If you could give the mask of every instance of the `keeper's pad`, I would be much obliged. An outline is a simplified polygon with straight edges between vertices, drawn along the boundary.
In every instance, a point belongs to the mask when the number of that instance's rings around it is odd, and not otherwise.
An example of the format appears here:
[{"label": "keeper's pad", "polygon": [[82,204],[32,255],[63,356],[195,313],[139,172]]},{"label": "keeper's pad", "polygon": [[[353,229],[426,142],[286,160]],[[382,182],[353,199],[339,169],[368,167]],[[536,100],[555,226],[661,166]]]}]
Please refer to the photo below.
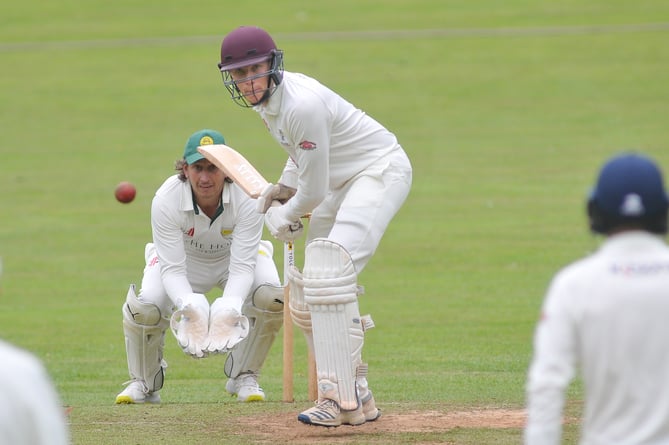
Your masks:
[{"label": "keeper's pad", "polygon": [[355,268],[350,255],[342,246],[327,239],[317,238],[306,246],[303,274],[305,300],[311,314],[317,370],[319,397],[335,400],[343,410],[355,410],[359,404],[356,388],[356,376],[362,364],[361,353],[364,340],[364,326],[359,313],[357,297],[357,278]]},{"label": "keeper's pad", "polygon": [[249,373],[258,374],[282,325],[283,319],[283,288],[266,284],[258,287],[246,300],[242,308],[242,313],[249,319],[249,335],[228,353],[224,368],[226,376],[236,379],[240,374]]},{"label": "keeper's pad", "polygon": [[135,284],[130,284],[125,303],[122,308],[124,332],[129,374],[131,379],[144,381],[150,393],[162,389],[164,378],[164,370],[167,366],[163,358],[165,332],[170,321],[163,318],[158,307],[154,304],[141,302],[137,297],[135,291]]}]

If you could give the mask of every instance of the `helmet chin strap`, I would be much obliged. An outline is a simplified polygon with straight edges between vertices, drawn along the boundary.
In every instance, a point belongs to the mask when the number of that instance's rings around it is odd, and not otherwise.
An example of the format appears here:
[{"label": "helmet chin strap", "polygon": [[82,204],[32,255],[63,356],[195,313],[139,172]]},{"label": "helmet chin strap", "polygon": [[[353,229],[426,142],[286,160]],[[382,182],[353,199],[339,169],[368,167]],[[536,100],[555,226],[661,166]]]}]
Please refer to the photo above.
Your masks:
[{"label": "helmet chin strap", "polygon": [[[252,95],[244,95],[238,86],[236,81],[226,80],[226,75],[224,72],[224,83],[230,94],[234,102],[243,107],[254,107],[265,103],[272,95],[276,89],[278,84],[275,80],[273,75],[267,75],[267,85],[258,101],[254,103],[248,98]],[[272,87],[272,83],[274,83],[274,87]],[[253,96],[255,96],[254,92]]]},{"label": "helmet chin strap", "polygon": [[267,89],[266,89],[263,94],[261,98],[255,103],[251,103],[252,106],[254,107],[262,104],[268,100],[270,96],[269,90]]},{"label": "helmet chin strap", "polygon": [[262,104],[267,101],[270,97],[271,95],[270,90],[271,92],[271,87],[272,81],[271,76],[268,76],[267,81],[267,87],[264,91],[263,95],[261,97],[255,104],[250,104],[255,107]]}]

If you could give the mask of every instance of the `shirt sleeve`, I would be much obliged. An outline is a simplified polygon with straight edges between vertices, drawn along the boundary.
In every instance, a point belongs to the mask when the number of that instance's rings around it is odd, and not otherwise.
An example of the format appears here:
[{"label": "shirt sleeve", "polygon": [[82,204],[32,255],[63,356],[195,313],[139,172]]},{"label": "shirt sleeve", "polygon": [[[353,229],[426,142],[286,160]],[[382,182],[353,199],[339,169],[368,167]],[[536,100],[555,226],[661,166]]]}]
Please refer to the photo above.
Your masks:
[{"label": "shirt sleeve", "polygon": [[172,210],[162,197],[157,196],[152,200],[151,220],[153,240],[161,267],[161,276],[166,292],[174,304],[179,297],[193,292],[187,277],[186,255],[183,243],[183,235],[176,212]]},{"label": "shirt sleeve", "polygon": [[528,418],[525,430],[525,445],[559,445],[562,433],[562,413],[564,405],[566,388],[574,376],[576,365],[576,331],[569,305],[570,298],[568,284],[558,276],[550,286],[543,306],[540,320],[535,331],[534,344],[534,356],[530,367],[526,389]]},{"label": "shirt sleeve", "polygon": [[297,183],[297,194],[287,202],[286,217],[292,220],[297,220],[304,215],[310,212],[322,202],[328,192],[330,174],[329,170],[331,117],[326,106],[320,99],[313,97],[305,100],[300,107],[292,110],[288,120],[291,139],[296,142],[294,163],[298,166]]},{"label": "shirt sleeve", "polygon": [[264,221],[262,214],[257,211],[255,201],[249,198],[240,191],[235,194],[239,208],[235,210],[237,214],[237,220],[233,232],[228,279],[224,288],[223,297],[229,296],[244,299],[250,294],[254,279],[255,268]]},{"label": "shirt sleeve", "polygon": [[284,169],[278,181],[278,183],[297,189],[298,181],[298,168],[293,159],[289,157],[284,167]]}]

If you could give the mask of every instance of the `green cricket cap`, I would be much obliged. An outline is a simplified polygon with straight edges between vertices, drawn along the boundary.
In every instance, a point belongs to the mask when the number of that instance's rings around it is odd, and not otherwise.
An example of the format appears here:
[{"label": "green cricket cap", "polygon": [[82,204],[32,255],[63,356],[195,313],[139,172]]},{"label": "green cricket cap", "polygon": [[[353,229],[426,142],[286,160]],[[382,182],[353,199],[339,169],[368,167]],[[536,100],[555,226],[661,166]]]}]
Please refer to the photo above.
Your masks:
[{"label": "green cricket cap", "polygon": [[202,154],[197,151],[198,147],[203,145],[222,144],[226,144],[223,135],[217,131],[209,129],[203,129],[192,134],[187,140],[184,151],[184,158],[187,164],[192,164],[204,158]]}]

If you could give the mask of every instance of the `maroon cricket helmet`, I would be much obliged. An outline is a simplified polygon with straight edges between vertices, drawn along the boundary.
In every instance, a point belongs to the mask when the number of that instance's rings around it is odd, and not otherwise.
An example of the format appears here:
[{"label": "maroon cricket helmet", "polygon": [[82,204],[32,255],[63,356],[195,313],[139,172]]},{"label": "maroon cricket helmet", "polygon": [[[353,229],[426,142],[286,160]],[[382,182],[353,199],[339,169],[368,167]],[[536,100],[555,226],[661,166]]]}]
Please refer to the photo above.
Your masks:
[{"label": "maroon cricket helmet", "polygon": [[[283,51],[279,50],[271,36],[263,29],[253,26],[242,26],[230,32],[223,40],[221,45],[220,60],[218,67],[221,72],[224,84],[234,101],[239,105],[245,107],[252,107],[267,101],[273,95],[283,78]],[[241,92],[237,85],[238,82],[246,82],[260,77],[267,77],[267,83],[265,92],[260,100],[252,103]],[[234,80],[229,71],[261,63],[269,61],[269,69],[259,75],[255,75],[242,79]]]},{"label": "maroon cricket helmet", "polygon": [[232,31],[226,35],[222,42],[221,47],[219,68],[222,70],[229,70],[267,61],[275,55],[278,50],[274,41],[270,35],[264,30],[258,27],[252,26],[242,26]]}]

